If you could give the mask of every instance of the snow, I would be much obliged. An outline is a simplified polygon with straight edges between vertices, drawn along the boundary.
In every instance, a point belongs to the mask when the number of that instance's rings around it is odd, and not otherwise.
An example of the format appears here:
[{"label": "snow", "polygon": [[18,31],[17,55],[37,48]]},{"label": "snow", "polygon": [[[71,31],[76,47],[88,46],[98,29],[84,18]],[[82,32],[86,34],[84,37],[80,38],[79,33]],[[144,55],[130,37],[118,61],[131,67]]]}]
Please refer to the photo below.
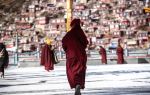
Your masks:
[{"label": "snow", "polygon": [[[82,90],[83,95],[117,95],[128,95],[139,95],[149,95],[150,93],[149,89],[150,85],[150,64],[125,64],[123,65],[103,65],[87,66],[86,81],[84,90]],[[67,79],[66,74],[66,67],[64,66],[55,66],[55,70],[48,72],[42,67],[31,67],[23,68],[11,67],[7,69],[6,70],[5,79],[0,79],[0,95],[73,95],[74,91],[74,89],[70,89]]]}]

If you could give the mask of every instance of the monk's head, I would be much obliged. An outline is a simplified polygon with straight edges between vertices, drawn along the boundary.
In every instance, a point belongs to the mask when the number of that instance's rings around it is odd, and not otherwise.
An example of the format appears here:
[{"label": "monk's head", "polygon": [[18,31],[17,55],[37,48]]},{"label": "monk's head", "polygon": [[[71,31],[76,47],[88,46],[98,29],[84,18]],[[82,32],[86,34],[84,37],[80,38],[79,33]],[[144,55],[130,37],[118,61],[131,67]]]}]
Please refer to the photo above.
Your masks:
[{"label": "monk's head", "polygon": [[102,45],[98,47],[103,48],[106,46]]},{"label": "monk's head", "polygon": [[80,26],[81,21],[79,20],[81,19],[76,19],[76,18],[72,20],[70,26],[72,27],[76,26]]},{"label": "monk's head", "polygon": [[121,47],[121,45],[122,44],[118,43],[118,47]]}]

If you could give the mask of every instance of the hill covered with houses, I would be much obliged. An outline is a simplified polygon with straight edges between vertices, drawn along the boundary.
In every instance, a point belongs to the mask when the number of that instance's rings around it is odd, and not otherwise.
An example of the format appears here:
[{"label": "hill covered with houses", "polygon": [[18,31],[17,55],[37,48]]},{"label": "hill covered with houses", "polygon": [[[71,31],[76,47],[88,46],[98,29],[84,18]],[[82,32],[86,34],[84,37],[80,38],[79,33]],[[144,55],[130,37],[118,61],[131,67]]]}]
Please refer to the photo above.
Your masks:
[{"label": "hill covered with houses", "polygon": [[[74,0],[73,9],[73,18],[80,18],[82,22],[82,27],[88,37],[89,43],[88,49],[94,50],[98,46],[102,45],[108,48],[115,48],[119,39],[121,42],[123,47],[131,49],[144,49],[149,48],[150,44],[150,13],[144,11],[143,9],[149,5],[150,1],[148,0]],[[0,2],[1,11],[0,9],[0,16],[5,19],[1,19],[0,33],[0,38],[7,44],[7,48],[11,48],[16,46],[16,37],[17,35],[19,52],[26,51],[34,50],[42,45],[46,36],[47,36],[54,40],[53,43],[57,49],[61,49],[61,38],[65,35],[66,31],[66,0],[21,0],[15,1],[19,3],[12,3],[16,0],[3,0],[1,1],[5,1],[5,3]],[[11,7],[9,6],[5,6],[5,4],[12,5]],[[15,7],[13,7],[13,4],[15,4]],[[10,2],[6,2],[7,1],[12,1]]]}]

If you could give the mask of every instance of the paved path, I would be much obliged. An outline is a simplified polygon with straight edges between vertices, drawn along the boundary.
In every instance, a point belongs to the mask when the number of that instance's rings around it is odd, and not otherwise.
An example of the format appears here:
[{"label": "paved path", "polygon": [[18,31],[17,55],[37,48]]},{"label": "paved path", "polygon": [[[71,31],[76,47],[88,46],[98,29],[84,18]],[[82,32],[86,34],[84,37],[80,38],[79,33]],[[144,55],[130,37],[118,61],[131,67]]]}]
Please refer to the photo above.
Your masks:
[{"label": "paved path", "polygon": [[[86,88],[82,91],[82,95],[150,95],[150,64],[125,64],[123,65],[101,65],[91,66],[91,65],[87,67],[86,84]],[[66,76],[65,70],[65,66],[55,66],[55,70],[50,72],[45,71],[42,67],[33,67],[23,68],[11,67],[6,70],[6,74],[5,79],[0,79],[0,95],[74,95],[74,90],[69,87]]]}]

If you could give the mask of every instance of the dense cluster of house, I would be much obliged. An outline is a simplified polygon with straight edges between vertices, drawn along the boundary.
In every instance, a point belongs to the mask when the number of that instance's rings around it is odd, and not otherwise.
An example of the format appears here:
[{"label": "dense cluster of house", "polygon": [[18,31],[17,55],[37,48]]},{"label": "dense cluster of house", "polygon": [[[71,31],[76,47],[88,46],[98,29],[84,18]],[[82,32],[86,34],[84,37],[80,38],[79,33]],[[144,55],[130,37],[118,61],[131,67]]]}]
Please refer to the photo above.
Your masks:
[{"label": "dense cluster of house", "polygon": [[[131,48],[135,49],[142,48],[149,48],[150,44],[150,13],[144,12],[143,8],[147,6],[150,2],[149,0],[74,0],[73,7],[73,18],[80,18],[82,22],[82,27],[88,37],[89,43],[88,49],[94,49],[98,46],[102,45],[108,48],[115,48],[119,38],[124,48]],[[54,40],[53,44],[61,50],[61,38],[65,35],[66,31],[66,0],[33,0],[30,2],[27,0],[26,1],[22,8],[21,14],[17,15],[14,23],[5,28],[1,30],[1,39],[6,42],[8,48],[15,46],[16,42],[16,35],[17,37],[20,51],[28,51],[33,50],[40,46],[44,41],[44,37],[48,36],[49,37]]]}]

